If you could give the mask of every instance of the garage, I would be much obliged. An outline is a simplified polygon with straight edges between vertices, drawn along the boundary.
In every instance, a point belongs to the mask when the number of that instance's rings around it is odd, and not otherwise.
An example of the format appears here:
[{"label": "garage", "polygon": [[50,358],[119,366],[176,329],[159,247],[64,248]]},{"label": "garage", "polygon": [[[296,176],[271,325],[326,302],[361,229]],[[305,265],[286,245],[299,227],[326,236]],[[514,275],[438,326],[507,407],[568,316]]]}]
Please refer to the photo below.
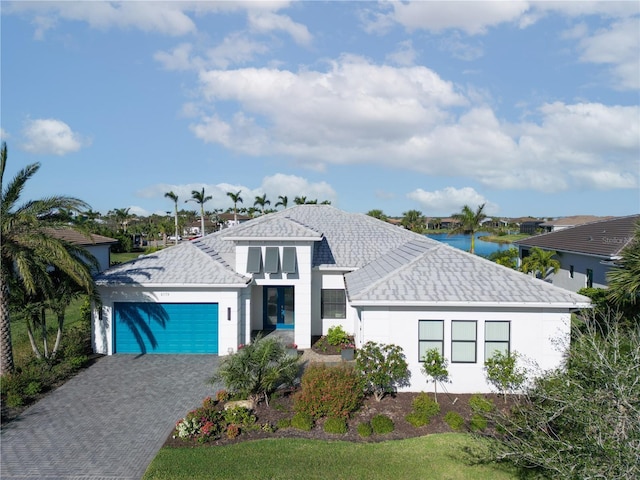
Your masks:
[{"label": "garage", "polygon": [[114,353],[140,354],[145,353],[170,354],[218,354],[218,303],[197,303],[179,304],[144,302],[115,302],[114,307],[115,328],[114,333]]}]

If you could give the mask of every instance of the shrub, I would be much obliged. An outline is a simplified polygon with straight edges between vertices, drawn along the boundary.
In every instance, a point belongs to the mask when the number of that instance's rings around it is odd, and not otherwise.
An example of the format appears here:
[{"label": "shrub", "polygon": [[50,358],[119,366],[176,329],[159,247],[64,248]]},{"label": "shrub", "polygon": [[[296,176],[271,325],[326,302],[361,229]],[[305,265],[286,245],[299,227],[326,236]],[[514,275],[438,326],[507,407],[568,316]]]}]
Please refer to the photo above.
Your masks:
[{"label": "shrub", "polygon": [[373,430],[370,423],[368,422],[364,422],[357,425],[357,431],[360,437],[364,437],[365,438],[371,436],[373,432]]},{"label": "shrub", "polygon": [[199,441],[204,441],[210,438],[218,438],[226,430],[227,424],[225,420],[225,412],[220,411],[217,404],[219,403],[208,397],[203,400],[202,406],[191,411],[181,420],[177,422],[174,436],[183,439],[196,439]]},{"label": "shrub", "polygon": [[301,380],[301,390],[294,397],[294,411],[303,412],[315,419],[323,417],[341,417],[346,418],[360,407],[363,397],[363,389],[358,375],[352,368],[345,366],[337,366],[331,367],[324,364],[312,364],[306,370]]},{"label": "shrub", "polygon": [[268,422],[263,423],[265,424],[260,425],[260,430],[261,430],[268,433],[274,433],[277,429],[277,427]]},{"label": "shrub", "polygon": [[474,413],[470,420],[470,429],[473,431],[482,431],[486,429],[488,422],[486,418],[482,415],[478,413]]},{"label": "shrub", "polygon": [[410,372],[402,348],[393,344],[386,345],[373,342],[367,342],[358,352],[356,360],[356,368],[363,378],[368,391],[372,392],[376,400],[380,401],[388,391],[392,391],[398,386],[407,385],[410,377]]},{"label": "shrub", "polygon": [[350,336],[346,333],[342,327],[338,325],[339,326],[329,327],[326,337],[328,343],[333,346],[337,346],[350,343]]},{"label": "shrub", "polygon": [[269,395],[279,386],[283,384],[292,384],[298,370],[297,358],[287,355],[284,345],[275,338],[257,338],[254,342],[239,349],[236,353],[223,358],[216,373],[212,378],[212,382],[222,381],[230,392],[257,402],[263,398],[268,404]]},{"label": "shrub", "polygon": [[226,434],[229,439],[233,439],[240,435],[240,428],[238,425],[234,424],[229,424],[226,430]]},{"label": "shrub", "polygon": [[291,426],[297,429],[305,431],[310,431],[313,427],[314,423],[313,419],[309,414],[302,412],[297,412],[291,419]]},{"label": "shrub", "polygon": [[428,424],[430,420],[427,416],[418,413],[414,411],[415,412],[411,412],[405,416],[405,420],[409,423],[415,427],[421,427]]},{"label": "shrub", "polygon": [[39,382],[35,381],[31,381],[27,386],[24,391],[25,394],[29,396],[34,396],[38,394],[42,391],[42,386]]},{"label": "shrub", "polygon": [[250,410],[246,408],[242,407],[235,407],[224,411],[224,419],[227,424],[235,424],[240,425],[245,427],[249,427],[255,424],[257,420],[256,416],[252,414]]},{"label": "shrub", "polygon": [[219,402],[224,402],[228,400],[229,398],[229,394],[226,390],[222,389],[216,392],[216,400]]},{"label": "shrub", "polygon": [[472,411],[479,414],[492,412],[495,408],[495,404],[490,399],[486,399],[483,395],[475,394],[469,400],[469,405]]},{"label": "shrub", "polygon": [[279,419],[276,425],[277,429],[283,429],[291,427],[291,419],[287,418]]},{"label": "shrub", "polygon": [[432,417],[437,415],[440,411],[440,406],[437,402],[424,392],[422,392],[413,399],[412,406],[415,412],[419,414],[423,415],[430,419]]},{"label": "shrub", "polygon": [[444,417],[444,421],[448,424],[451,429],[455,431],[459,431],[463,429],[464,423],[464,419],[459,413],[452,411],[448,411]]},{"label": "shrub", "polygon": [[348,429],[347,424],[344,418],[334,417],[328,417],[324,424],[323,429],[326,433],[335,434],[343,434],[347,433]]},{"label": "shrub", "polygon": [[23,397],[19,393],[14,391],[11,391],[7,393],[6,398],[6,402],[7,406],[13,408],[22,406],[24,404],[24,400]]},{"label": "shrub", "polygon": [[392,432],[395,428],[394,424],[391,418],[385,415],[379,414],[371,418],[371,422],[372,431],[377,434],[384,434]]},{"label": "shrub", "polygon": [[503,395],[505,403],[507,394],[521,388],[526,379],[526,372],[523,368],[518,368],[517,363],[519,356],[516,351],[506,354],[496,351],[491,358],[487,359],[485,363],[485,371],[488,382],[492,384]]}]

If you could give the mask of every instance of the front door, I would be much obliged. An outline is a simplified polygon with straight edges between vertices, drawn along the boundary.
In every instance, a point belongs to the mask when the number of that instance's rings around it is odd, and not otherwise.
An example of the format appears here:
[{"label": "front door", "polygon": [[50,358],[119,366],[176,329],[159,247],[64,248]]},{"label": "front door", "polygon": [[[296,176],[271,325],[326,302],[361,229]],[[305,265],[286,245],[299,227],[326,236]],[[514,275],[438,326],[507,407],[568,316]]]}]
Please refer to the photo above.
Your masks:
[{"label": "front door", "polygon": [[294,329],[294,287],[264,287],[264,329]]}]

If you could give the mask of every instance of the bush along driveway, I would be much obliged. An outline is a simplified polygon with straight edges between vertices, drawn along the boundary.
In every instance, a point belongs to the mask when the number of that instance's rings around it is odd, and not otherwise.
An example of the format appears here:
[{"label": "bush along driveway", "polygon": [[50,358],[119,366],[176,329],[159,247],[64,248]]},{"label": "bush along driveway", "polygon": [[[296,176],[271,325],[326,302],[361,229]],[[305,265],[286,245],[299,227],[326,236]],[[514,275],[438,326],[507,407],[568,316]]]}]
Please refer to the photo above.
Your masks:
[{"label": "bush along driveway", "polygon": [[21,479],[58,480],[70,479],[77,480],[137,480],[142,477],[148,465],[185,412],[201,404],[204,397],[214,394],[216,389],[208,381],[218,366],[218,357],[211,355],[115,355],[103,358],[28,409],[14,421],[3,427],[0,440],[0,470],[3,480]]}]

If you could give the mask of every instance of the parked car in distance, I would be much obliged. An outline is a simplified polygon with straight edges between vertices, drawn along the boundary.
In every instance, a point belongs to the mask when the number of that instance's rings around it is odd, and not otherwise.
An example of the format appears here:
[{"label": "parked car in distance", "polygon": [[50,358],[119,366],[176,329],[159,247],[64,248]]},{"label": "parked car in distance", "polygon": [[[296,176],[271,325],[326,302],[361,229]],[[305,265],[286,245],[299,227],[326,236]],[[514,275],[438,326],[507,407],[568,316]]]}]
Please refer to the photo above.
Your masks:
[{"label": "parked car in distance", "polygon": [[[173,241],[177,240],[176,239],[175,235],[172,235],[168,237],[168,240]],[[182,237],[180,236],[178,236],[178,241],[181,241],[182,239]]]}]

